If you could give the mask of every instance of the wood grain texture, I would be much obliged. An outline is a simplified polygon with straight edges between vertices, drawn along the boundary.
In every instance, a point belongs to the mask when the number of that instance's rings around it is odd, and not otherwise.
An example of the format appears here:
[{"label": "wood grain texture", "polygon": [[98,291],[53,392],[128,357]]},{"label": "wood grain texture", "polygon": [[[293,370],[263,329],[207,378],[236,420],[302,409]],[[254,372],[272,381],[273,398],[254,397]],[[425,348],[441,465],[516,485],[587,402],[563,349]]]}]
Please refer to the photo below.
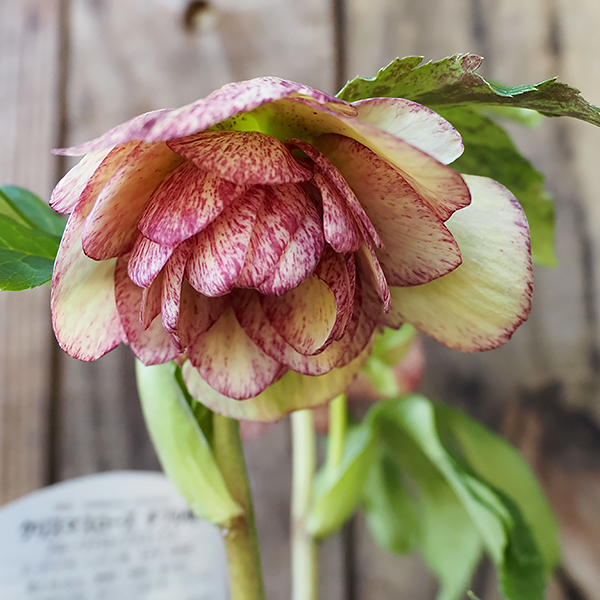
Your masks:
[{"label": "wood grain texture", "polygon": [[[422,388],[431,397],[452,401],[510,437],[508,413],[523,428],[526,412],[536,412],[539,428],[531,427],[512,440],[524,449],[538,448],[531,459],[553,502],[561,524],[565,555],[564,577],[553,584],[552,595],[569,594],[569,585],[592,598],[598,598],[600,565],[597,540],[597,524],[600,520],[597,481],[600,462],[598,419],[600,415],[599,380],[598,287],[597,266],[600,237],[597,196],[597,158],[600,147],[600,131],[576,121],[547,119],[537,131],[509,127],[521,149],[547,177],[548,187],[555,198],[557,215],[557,249],[560,265],[557,269],[536,268],[534,302],[531,318],[504,348],[480,355],[460,355],[431,342],[427,343],[429,363]],[[406,2],[350,0],[348,4],[348,73],[369,76],[397,55],[422,54],[429,60],[468,50],[485,56],[482,74],[508,84],[532,83],[558,74],[564,81],[581,88],[590,102],[600,102],[599,62],[600,42],[593,30],[600,18],[600,5],[590,0],[501,0],[429,0]],[[570,418],[585,425],[586,436],[571,437],[564,429]],[[388,597],[375,582],[360,595],[368,600]],[[484,598],[494,598],[495,585],[488,576],[480,592]],[[399,592],[407,584],[400,573],[395,581]],[[553,443],[562,448],[552,455],[547,454]],[[539,419],[547,411],[556,416],[552,419]],[[585,456],[594,466],[582,467]]]},{"label": "wood grain texture", "polygon": [[[54,182],[56,166],[50,151],[57,139],[57,85],[59,78],[59,41],[60,13],[58,0],[25,0],[21,2],[0,2],[0,129],[2,140],[0,147],[0,183],[20,185],[31,189],[47,199]],[[26,294],[0,293],[0,505],[46,484],[48,474],[48,422],[51,378],[50,367],[51,340],[47,288],[42,288]]]},{"label": "wood grain texture", "polygon": [[[180,0],[72,0],[70,20],[71,50],[69,60],[68,142],[77,144],[135,115],[155,108],[179,106],[206,95],[226,82],[273,74],[333,92],[333,36],[330,9],[326,0],[293,1],[267,0],[238,1],[216,0],[200,12],[188,11],[188,3]],[[83,365],[66,357],[62,358],[58,437],[59,443],[57,474],[60,479],[102,470],[128,468],[157,468],[156,459],[145,432],[137,399],[129,350],[121,347],[95,363]],[[289,430],[286,421],[271,428],[264,438],[247,444],[247,456],[254,493],[268,597],[277,598],[289,597]],[[322,596],[334,600],[343,598],[342,549],[335,539],[323,551]]]}]

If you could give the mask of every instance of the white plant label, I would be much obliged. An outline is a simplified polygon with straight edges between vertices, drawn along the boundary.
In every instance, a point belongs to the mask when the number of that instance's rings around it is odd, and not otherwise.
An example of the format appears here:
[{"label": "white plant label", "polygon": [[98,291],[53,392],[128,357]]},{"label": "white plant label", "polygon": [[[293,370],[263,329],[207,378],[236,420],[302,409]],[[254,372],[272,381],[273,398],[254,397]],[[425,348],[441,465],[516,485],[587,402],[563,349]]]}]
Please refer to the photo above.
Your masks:
[{"label": "white plant label", "polygon": [[196,518],[165,476],[159,473],[127,471],[100,474],[74,479],[33,493],[0,509],[0,598],[8,600],[228,600],[227,566],[224,547],[219,530],[211,524]]}]

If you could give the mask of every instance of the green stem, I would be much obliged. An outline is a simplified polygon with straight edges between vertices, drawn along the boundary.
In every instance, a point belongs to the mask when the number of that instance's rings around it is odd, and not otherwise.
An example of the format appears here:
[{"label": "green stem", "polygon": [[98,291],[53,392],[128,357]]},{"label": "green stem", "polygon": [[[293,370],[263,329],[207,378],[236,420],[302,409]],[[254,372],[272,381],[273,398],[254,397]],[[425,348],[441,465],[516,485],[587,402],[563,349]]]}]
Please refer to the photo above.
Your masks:
[{"label": "green stem", "polygon": [[231,590],[231,600],[265,600],[264,588],[251,494],[240,435],[238,421],[214,414],[213,418],[214,436],[214,454],[226,484],[233,498],[245,510],[243,515],[232,520],[229,527],[222,530],[228,559]]},{"label": "green stem", "polygon": [[347,399],[346,394],[340,394],[329,403],[329,421],[327,441],[327,451],[325,467],[326,477],[330,478],[342,461],[343,457],[347,423]]},{"label": "green stem", "polygon": [[292,413],[291,417],[292,429],[293,461],[291,515],[291,527],[292,600],[318,600],[318,564],[317,547],[314,539],[307,529],[306,522],[313,500],[313,484],[316,466],[316,439],[313,414],[311,410],[303,410]]}]

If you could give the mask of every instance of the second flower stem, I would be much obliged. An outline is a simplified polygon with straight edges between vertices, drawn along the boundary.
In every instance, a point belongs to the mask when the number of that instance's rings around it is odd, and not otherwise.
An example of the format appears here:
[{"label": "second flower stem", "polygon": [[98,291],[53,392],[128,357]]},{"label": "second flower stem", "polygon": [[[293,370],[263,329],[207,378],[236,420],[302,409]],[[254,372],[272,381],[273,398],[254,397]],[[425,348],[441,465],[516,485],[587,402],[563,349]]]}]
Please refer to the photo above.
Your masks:
[{"label": "second flower stem", "polygon": [[291,538],[292,592],[291,600],[318,600],[318,561],[317,546],[315,540],[307,529],[306,523],[313,499],[313,484],[316,466],[316,438],[313,413],[310,409],[291,413],[293,456],[292,465]]}]

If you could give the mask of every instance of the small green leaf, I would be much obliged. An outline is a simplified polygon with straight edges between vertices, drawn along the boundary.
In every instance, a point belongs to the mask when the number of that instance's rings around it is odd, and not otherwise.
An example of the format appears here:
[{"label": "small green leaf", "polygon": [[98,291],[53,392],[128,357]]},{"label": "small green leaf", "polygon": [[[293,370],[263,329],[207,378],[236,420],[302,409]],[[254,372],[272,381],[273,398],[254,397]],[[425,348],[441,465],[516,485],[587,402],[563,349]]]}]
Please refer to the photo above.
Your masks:
[{"label": "small green leaf", "polygon": [[57,237],[61,239],[65,226],[66,222],[64,218],[52,210],[49,206],[33,193],[23,188],[8,185],[6,186],[0,186],[0,214],[6,214],[11,217],[16,218],[9,212],[5,212],[7,205],[11,205],[13,213],[16,213],[30,225]]},{"label": "small green leaf", "polygon": [[559,82],[554,78],[534,84],[511,87],[489,82],[476,72],[482,61],[481,57],[470,54],[457,54],[438,61],[421,64],[423,57],[408,57],[395,60],[371,79],[357,78],[347,83],[337,96],[350,102],[373,97],[399,97],[409,99],[434,108],[443,106],[476,104],[483,105],[508,106],[535,110],[546,116],[570,116],[600,126],[600,109],[588,103],[580,94],[579,90]]},{"label": "small green leaf", "polygon": [[465,152],[451,165],[462,173],[489,177],[506,186],[517,198],[525,211],[530,227],[533,260],[537,263],[546,266],[556,266],[557,262],[554,251],[554,210],[552,200],[544,188],[544,176],[535,169],[528,160],[521,155],[505,130],[487,117],[468,108],[445,108],[439,110],[439,114],[448,120],[459,132],[464,140]]},{"label": "small green leaf", "polygon": [[[442,437],[449,449],[460,453],[476,473],[515,502],[532,531],[544,560],[545,566],[548,573],[557,565],[560,559],[559,537],[558,526],[550,505],[541,487],[529,466],[517,450],[505,440],[462,413],[445,405],[441,404],[435,407],[438,425]],[[448,439],[455,440],[459,446],[448,441]]]},{"label": "small green leaf", "polygon": [[399,554],[405,554],[414,548],[420,538],[420,518],[417,505],[406,488],[406,477],[395,461],[386,454],[382,454],[374,463],[369,474],[364,492],[364,508],[370,532],[379,546]]},{"label": "small green leaf", "polygon": [[173,363],[150,366],[146,366],[136,360],[137,384],[145,420],[152,441],[165,472],[196,514],[218,525],[226,527],[234,518],[242,514],[243,510],[231,497],[208,442],[177,380],[177,366]]},{"label": "small green leaf", "polygon": [[307,530],[316,538],[322,538],[330,536],[338,530],[352,514],[362,499],[364,487],[375,455],[375,445],[370,423],[366,422],[351,431],[347,436],[342,461],[332,472],[324,468],[318,473],[315,485],[315,497],[313,505],[307,520]]}]

